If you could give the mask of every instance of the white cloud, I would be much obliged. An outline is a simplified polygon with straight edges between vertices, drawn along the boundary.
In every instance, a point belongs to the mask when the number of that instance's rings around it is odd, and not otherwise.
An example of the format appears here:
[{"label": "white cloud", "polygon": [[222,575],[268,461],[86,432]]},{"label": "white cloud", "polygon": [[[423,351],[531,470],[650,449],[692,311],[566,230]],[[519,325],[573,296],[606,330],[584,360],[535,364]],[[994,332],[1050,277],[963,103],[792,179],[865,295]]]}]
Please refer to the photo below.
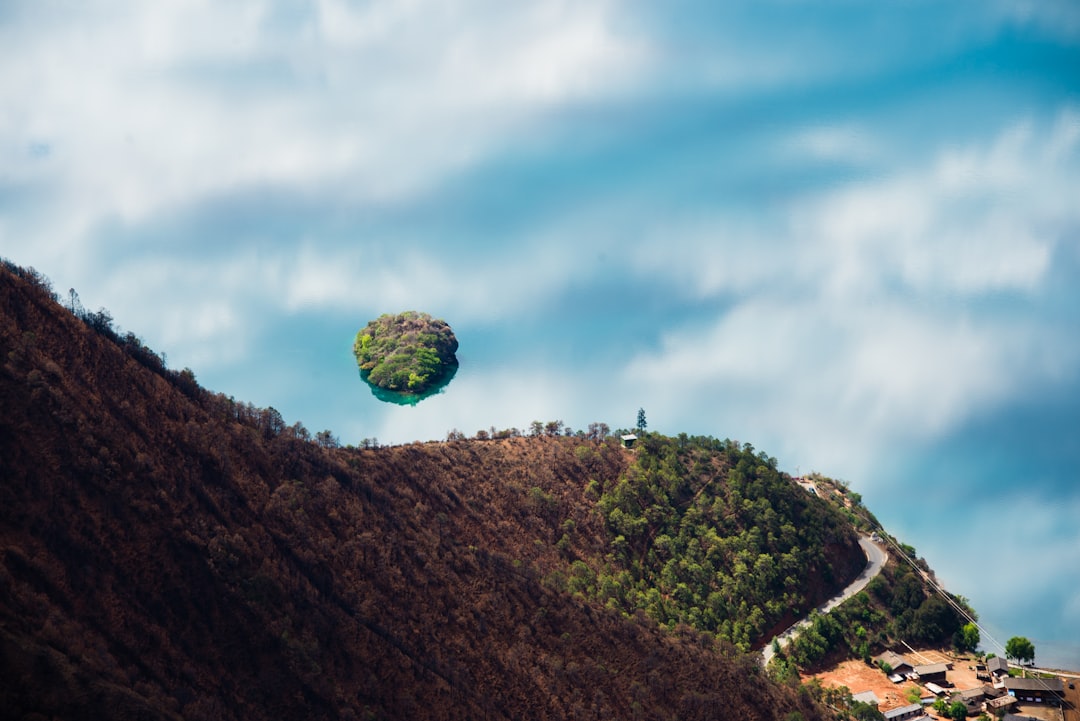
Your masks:
[{"label": "white cloud", "polygon": [[385,247],[370,245],[344,249],[308,242],[277,266],[274,285],[283,291],[279,300],[289,313],[317,309],[347,310],[365,309],[386,312],[408,308],[427,309],[453,322],[476,320],[483,322],[526,313],[577,277],[589,271],[574,259],[575,250],[566,243],[548,242],[549,233],[522,238],[511,247],[459,259],[449,252],[437,257],[429,252],[407,248],[388,252]]},{"label": "white cloud", "polygon": [[118,324],[144,337],[153,348],[168,352],[171,365],[211,373],[241,362],[252,362],[247,353],[276,322],[307,314],[344,314],[360,324],[376,314],[414,308],[435,314],[454,324],[489,324],[509,316],[527,317],[560,288],[588,274],[589,268],[575,261],[573,247],[546,241],[539,235],[530,242],[477,257],[470,255],[457,260],[452,253],[440,256],[418,249],[398,249],[393,243],[338,245],[306,239],[294,247],[265,247],[257,242],[218,251],[209,257],[147,254],[113,264],[88,288],[78,285],[85,304],[91,307],[107,306],[113,313]]},{"label": "white cloud", "polygon": [[666,278],[679,294],[701,299],[727,294],[754,295],[768,285],[774,293],[783,294],[794,282],[801,286],[805,280],[802,269],[808,269],[804,248],[781,236],[785,229],[770,226],[767,218],[750,222],[734,220],[719,213],[706,213],[704,217],[682,217],[673,212],[658,221],[651,219],[643,224],[640,240],[619,249],[631,270],[642,278]]},{"label": "white cloud", "polygon": [[875,458],[886,442],[929,440],[1014,391],[1026,379],[1022,367],[1030,343],[1029,330],[1010,328],[1008,338],[1001,327],[977,325],[962,318],[943,318],[893,301],[865,307],[844,305],[825,300],[787,303],[764,298],[744,301],[723,315],[710,329],[684,328],[667,336],[658,352],[637,357],[626,368],[627,377],[644,386],[685,383],[703,403],[713,404],[728,426],[756,437],[776,438],[791,456],[837,472],[869,471],[853,460]]},{"label": "white cloud", "polygon": [[1071,109],[1063,111],[1047,137],[1038,137],[1028,122],[1007,129],[988,147],[953,148],[941,153],[933,165],[851,187],[810,201],[795,215],[793,233],[814,243],[833,267],[824,269],[835,291],[842,293],[877,288],[897,279],[917,293],[943,292],[969,294],[1000,290],[1032,291],[1047,271],[1055,246],[1080,224],[1080,209],[1071,196],[1080,179],[1077,112]]},{"label": "white cloud", "polygon": [[810,127],[798,132],[784,143],[789,152],[817,160],[853,164],[863,164],[879,159],[884,152],[879,143],[868,129],[854,124],[831,124]]},{"label": "white cloud", "polygon": [[1044,133],[1025,122],[1006,129],[988,145],[942,150],[936,157],[881,178],[853,183],[791,204],[789,226],[772,237],[769,229],[706,219],[664,229],[671,242],[642,243],[632,261],[638,272],[666,275],[676,292],[691,298],[728,300],[712,323],[670,329],[657,350],[637,356],[625,368],[627,377],[658,388],[681,382],[717,406],[728,422],[756,435],[777,439],[782,451],[821,467],[859,473],[871,470],[851,458],[871,459],[890,442],[932,440],[1001,402],[1077,370],[1080,349],[1060,321],[999,316],[977,304],[991,293],[1010,292],[1035,308],[1056,252],[1080,229],[1080,208],[1070,196],[1080,182],[1078,114],[1067,108]]},{"label": "white cloud", "polygon": [[[105,305],[113,311],[118,325],[144,338],[153,349],[168,353],[170,366],[195,368],[201,373],[244,358],[253,339],[261,328],[260,313],[252,310],[264,302],[262,295],[273,292],[266,281],[271,273],[266,264],[253,254],[247,254],[216,263],[164,258],[133,260],[114,268],[102,281],[102,288],[92,296],[83,292],[83,302],[90,307]],[[100,293],[107,295],[108,300],[97,298]]]},{"label": "white cloud", "polygon": [[452,182],[456,174],[505,149],[527,127],[570,103],[597,101],[625,88],[647,56],[641,45],[615,31],[615,5],[547,0],[521,7],[481,0],[357,4],[324,0],[287,18],[280,3],[169,2],[141,4],[43,2],[14,8],[0,28],[0,179],[26,195],[0,212],[0,253],[45,270],[63,287],[74,286],[170,354],[172,362],[208,370],[240,359],[265,322],[267,306],[293,313],[315,309],[425,307],[451,318],[493,318],[525,307],[567,282],[566,253],[548,247],[521,254],[510,245],[481,263],[449,266],[393,237],[351,247],[315,237],[287,249],[259,238],[222,236],[212,257],[201,259],[159,227],[194,213],[206,202],[220,203],[271,188],[280,193],[317,198],[324,207],[356,209],[388,203],[404,206],[410,197]]},{"label": "white cloud", "polygon": [[[362,7],[326,0],[317,4],[314,16],[282,20],[272,18],[271,3],[153,3],[124,7],[87,3],[75,7],[47,2],[14,14],[2,37],[0,89],[0,142],[7,176],[21,183],[34,181],[56,221],[33,226],[35,243],[51,244],[57,259],[87,240],[89,231],[107,219],[131,223],[241,188],[275,185],[367,202],[408,194],[445,181],[447,176],[503,146],[534,114],[583,97],[618,91],[613,69],[630,74],[644,58],[641,48],[614,33],[609,3],[588,6],[556,0],[512,8],[487,1],[378,3]],[[32,144],[49,146],[47,163],[24,150]]]},{"label": "white cloud", "polygon": [[[994,292],[1036,293],[1057,252],[1066,251],[1080,229],[1080,209],[1073,197],[1080,182],[1080,111],[1067,106],[1049,123],[1018,122],[987,143],[941,148],[930,158],[911,157],[902,163],[895,162],[866,179],[834,185],[778,203],[756,218],[740,218],[724,210],[664,215],[663,222],[645,221],[639,242],[628,248],[629,265],[639,274],[668,276],[681,294],[706,298],[733,294],[738,297],[768,296],[795,299],[827,293],[842,303],[899,293],[930,299],[952,294],[975,298]],[[789,153],[802,154],[828,162],[880,162],[876,148],[885,141],[868,139],[854,126],[822,126],[798,131],[777,145]]]}]

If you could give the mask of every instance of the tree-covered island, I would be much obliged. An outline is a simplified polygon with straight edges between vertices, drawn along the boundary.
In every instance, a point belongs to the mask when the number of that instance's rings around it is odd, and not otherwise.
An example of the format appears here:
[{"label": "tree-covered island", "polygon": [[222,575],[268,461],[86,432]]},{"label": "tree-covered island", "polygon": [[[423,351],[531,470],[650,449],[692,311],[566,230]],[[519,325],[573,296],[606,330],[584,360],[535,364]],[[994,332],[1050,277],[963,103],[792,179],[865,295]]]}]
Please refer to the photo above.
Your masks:
[{"label": "tree-covered island", "polygon": [[431,318],[430,314],[407,311],[396,315],[384,314],[370,322],[357,333],[353,349],[364,380],[376,387],[405,394],[422,394],[454,371],[458,364],[456,353],[458,342],[451,328],[444,320]]}]

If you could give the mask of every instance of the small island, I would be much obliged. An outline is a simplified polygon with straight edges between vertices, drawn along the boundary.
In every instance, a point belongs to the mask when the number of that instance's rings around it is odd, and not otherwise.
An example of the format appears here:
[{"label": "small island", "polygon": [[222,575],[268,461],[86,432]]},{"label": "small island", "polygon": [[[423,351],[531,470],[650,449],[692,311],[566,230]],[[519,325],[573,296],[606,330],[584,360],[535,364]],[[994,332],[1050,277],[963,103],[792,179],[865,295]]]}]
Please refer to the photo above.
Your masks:
[{"label": "small island", "polygon": [[444,320],[432,318],[429,314],[412,311],[407,311],[396,315],[384,314],[370,322],[357,333],[353,349],[363,379],[375,389],[413,396],[422,396],[443,385],[456,371],[458,342],[451,328]]}]

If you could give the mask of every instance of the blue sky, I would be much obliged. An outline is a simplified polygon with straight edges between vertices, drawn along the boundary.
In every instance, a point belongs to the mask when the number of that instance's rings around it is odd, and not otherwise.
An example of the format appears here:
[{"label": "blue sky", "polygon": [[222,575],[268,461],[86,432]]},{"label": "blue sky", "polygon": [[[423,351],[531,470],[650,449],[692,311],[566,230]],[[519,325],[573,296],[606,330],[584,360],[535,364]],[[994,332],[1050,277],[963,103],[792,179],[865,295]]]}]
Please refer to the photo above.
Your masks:
[{"label": "blue sky", "polygon": [[[203,384],[354,442],[442,439],[451,428],[525,427],[532,419],[631,426],[642,406],[655,430],[709,434],[751,442],[793,472],[815,470],[850,481],[882,520],[924,555],[952,589],[972,599],[995,638],[1028,635],[1040,658],[1080,666],[1080,333],[1080,6],[1067,0],[939,2],[619,2],[299,2],[35,2],[4,2],[0,20],[0,255],[47,273],[61,293],[74,286],[89,309],[103,306],[178,368],[191,367]],[[353,333],[373,316],[407,309],[426,310],[451,322],[461,340],[461,370],[445,393],[409,409],[382,404],[359,382],[349,350]]]}]

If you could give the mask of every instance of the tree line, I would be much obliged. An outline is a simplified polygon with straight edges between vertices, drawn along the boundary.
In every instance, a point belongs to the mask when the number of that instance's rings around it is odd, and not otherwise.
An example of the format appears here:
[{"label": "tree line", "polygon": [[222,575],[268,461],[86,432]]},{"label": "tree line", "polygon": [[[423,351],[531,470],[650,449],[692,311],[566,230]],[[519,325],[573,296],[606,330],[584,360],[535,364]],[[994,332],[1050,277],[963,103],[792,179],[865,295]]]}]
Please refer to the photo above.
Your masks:
[{"label": "tree line", "polygon": [[[572,437],[582,440],[601,442],[611,437],[612,433],[608,424],[601,422],[590,423],[586,429],[575,430],[561,420],[543,422],[538,420],[533,420],[526,430],[515,427],[499,429],[492,425],[489,429],[478,429],[471,438],[475,440],[501,440],[510,438],[533,437]],[[446,435],[446,441],[462,441],[471,437],[454,427]]]}]

